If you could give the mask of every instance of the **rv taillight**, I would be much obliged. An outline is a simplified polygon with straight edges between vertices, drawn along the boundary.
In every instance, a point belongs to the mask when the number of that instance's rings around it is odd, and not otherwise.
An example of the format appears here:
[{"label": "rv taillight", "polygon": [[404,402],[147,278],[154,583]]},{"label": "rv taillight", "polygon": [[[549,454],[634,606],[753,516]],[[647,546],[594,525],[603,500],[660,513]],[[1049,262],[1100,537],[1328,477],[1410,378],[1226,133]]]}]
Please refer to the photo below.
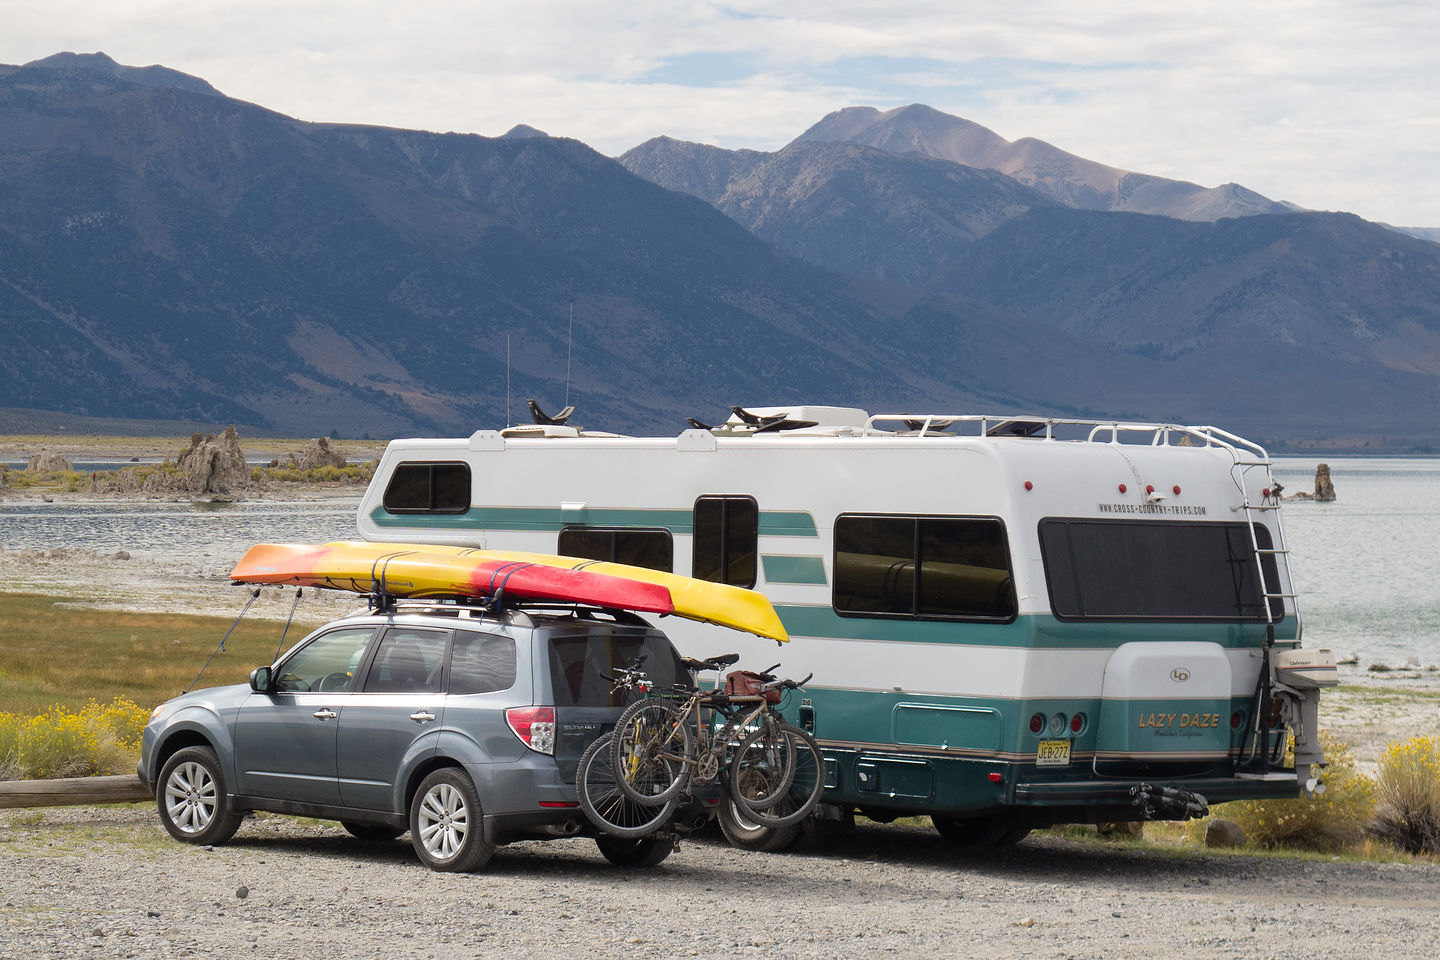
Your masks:
[{"label": "rv taillight", "polygon": [[555,715],[553,707],[545,706],[508,708],[505,712],[506,720],[512,731],[529,749],[544,754],[553,755],[555,736]]},{"label": "rv taillight", "polygon": [[1082,731],[1085,725],[1086,719],[1084,713],[1077,713],[1071,718],[1070,727],[1073,732],[1078,734]]},{"label": "rv taillight", "polygon": [[1230,722],[1232,730],[1239,729],[1244,721],[1244,711],[1235,711],[1232,715]]},{"label": "rv taillight", "polygon": [[1029,727],[1032,733],[1039,734],[1044,728],[1046,720],[1042,714],[1037,713],[1030,718]]}]

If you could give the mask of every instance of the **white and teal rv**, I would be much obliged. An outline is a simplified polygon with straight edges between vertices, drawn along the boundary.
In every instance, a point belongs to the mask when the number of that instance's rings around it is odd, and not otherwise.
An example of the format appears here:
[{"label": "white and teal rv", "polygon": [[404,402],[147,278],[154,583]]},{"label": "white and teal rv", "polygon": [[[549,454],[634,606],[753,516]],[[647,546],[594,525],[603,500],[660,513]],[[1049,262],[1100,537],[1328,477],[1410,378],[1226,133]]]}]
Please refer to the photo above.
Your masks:
[{"label": "white and teal rv", "polygon": [[[1316,786],[1318,690],[1337,681],[1329,650],[1300,650],[1300,621],[1269,457],[1259,446],[1214,428],[1114,422],[917,415],[874,416],[848,407],[739,408],[727,423],[655,439],[591,434],[552,422],[454,438],[392,441],[359,508],[359,532],[370,540],[440,543],[614,560],[754,588],[769,596],[794,640],[784,649],[754,637],[741,662],[758,667],[782,659],[787,676],[816,675],[786,713],[813,731],[827,753],[826,815],[930,815],[947,836],[994,842],[1016,839],[1038,824],[1193,817],[1212,801],[1297,795]],[[665,627],[683,652],[702,657],[734,645],[734,635],[680,620]],[[1284,756],[1287,730],[1296,740],[1293,761]]]}]

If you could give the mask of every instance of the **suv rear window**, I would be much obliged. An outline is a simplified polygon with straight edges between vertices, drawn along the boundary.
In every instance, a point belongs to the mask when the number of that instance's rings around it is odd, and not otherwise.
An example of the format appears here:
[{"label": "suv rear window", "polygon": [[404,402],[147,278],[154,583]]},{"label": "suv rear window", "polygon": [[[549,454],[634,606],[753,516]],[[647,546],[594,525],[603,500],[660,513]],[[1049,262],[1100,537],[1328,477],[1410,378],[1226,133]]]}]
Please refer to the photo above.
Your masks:
[{"label": "suv rear window", "polygon": [[596,625],[583,634],[556,636],[549,639],[549,662],[555,706],[618,707],[625,705],[621,695],[611,695],[612,681],[605,678],[618,668],[628,666],[639,657],[644,657],[640,665],[654,683],[662,687],[689,681],[689,675],[668,639],[659,632],[640,632],[632,628],[623,630]]}]

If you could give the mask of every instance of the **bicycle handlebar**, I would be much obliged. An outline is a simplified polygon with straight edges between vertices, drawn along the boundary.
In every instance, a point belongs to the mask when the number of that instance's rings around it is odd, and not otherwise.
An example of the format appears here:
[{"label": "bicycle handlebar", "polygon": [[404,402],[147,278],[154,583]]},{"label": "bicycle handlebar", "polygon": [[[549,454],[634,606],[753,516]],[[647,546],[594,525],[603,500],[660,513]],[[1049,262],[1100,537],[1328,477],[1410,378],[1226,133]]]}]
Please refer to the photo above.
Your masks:
[{"label": "bicycle handlebar", "polygon": [[761,685],[761,690],[767,690],[774,689],[778,687],[783,687],[789,689],[797,689],[803,686],[813,678],[813,671],[804,678],[798,681],[791,679],[775,679]]}]

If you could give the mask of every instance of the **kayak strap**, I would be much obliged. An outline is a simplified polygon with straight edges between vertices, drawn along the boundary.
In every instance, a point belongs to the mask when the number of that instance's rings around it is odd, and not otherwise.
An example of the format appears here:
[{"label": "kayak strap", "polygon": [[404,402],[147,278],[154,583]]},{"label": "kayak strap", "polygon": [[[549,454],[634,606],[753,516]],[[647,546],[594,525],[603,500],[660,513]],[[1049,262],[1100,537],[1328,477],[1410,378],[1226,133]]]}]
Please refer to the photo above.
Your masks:
[{"label": "kayak strap", "polygon": [[188,693],[195,685],[218,653],[222,652],[227,641],[241,620],[254,602],[260,595],[261,590],[258,586],[251,595],[240,613],[222,638],[217,646],[190,684],[181,693]]}]

